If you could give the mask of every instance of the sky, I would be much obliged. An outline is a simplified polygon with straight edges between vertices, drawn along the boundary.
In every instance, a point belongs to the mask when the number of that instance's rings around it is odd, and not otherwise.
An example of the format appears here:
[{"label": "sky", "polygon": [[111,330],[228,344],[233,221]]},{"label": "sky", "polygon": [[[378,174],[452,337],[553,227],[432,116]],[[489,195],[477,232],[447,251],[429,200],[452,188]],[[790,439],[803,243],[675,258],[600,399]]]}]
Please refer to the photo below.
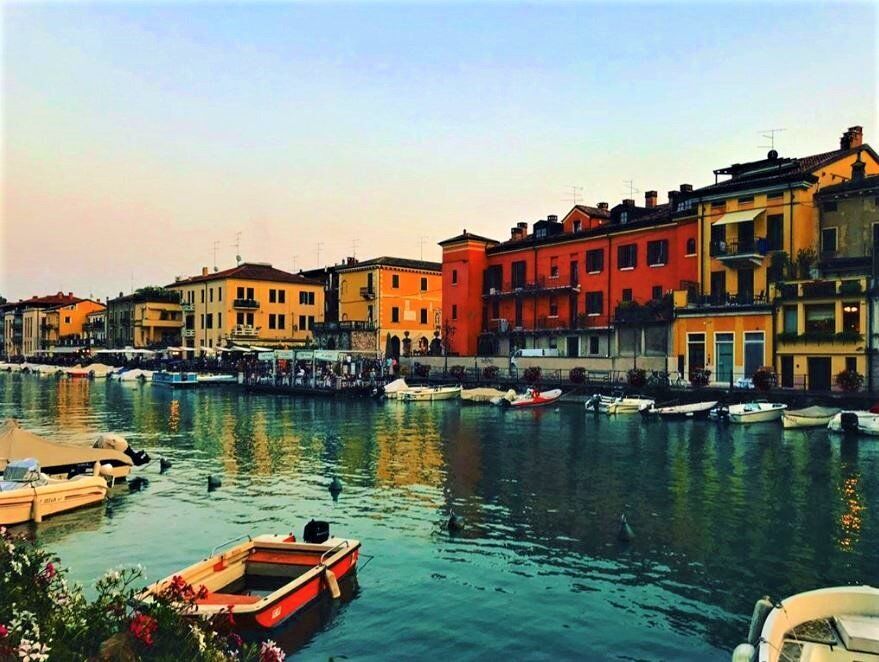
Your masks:
[{"label": "sky", "polygon": [[245,260],[267,262],[289,271],[335,263],[354,253],[361,259],[384,255],[441,260],[437,242],[466,230],[498,239],[508,238],[511,225],[569,211],[574,185],[579,203],[620,202],[632,182],[640,202],[646,189],[665,193],[685,182],[698,186],[713,182],[712,169],[765,156],[764,129],[783,128],[774,144],[783,157],[833,150],[845,128],[857,124],[877,144],[877,4],[863,3],[440,3],[10,3],[2,4],[2,218],[0,222],[0,295],[13,299],[60,291],[101,298],[199,273],[202,266],[234,267],[236,250]]}]

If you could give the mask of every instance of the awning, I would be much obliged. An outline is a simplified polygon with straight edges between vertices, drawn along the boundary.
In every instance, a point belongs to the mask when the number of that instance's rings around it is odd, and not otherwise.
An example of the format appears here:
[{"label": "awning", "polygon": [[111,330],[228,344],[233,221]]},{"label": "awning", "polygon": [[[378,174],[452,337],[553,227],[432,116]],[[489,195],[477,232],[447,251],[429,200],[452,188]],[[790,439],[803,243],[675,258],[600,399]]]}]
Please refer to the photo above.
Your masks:
[{"label": "awning", "polygon": [[760,215],[764,213],[766,209],[751,209],[727,213],[723,215],[720,219],[712,224],[714,226],[726,225],[739,223],[753,221]]}]

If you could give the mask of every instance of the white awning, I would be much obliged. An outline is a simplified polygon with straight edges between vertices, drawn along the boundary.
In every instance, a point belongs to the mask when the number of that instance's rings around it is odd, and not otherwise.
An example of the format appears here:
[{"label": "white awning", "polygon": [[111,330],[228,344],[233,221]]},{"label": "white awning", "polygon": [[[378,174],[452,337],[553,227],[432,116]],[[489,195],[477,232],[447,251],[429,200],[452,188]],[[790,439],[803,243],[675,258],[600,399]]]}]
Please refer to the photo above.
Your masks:
[{"label": "white awning", "polygon": [[739,223],[753,221],[760,215],[764,213],[766,209],[751,209],[727,213],[723,215],[720,219],[712,224],[714,226],[734,224]]}]

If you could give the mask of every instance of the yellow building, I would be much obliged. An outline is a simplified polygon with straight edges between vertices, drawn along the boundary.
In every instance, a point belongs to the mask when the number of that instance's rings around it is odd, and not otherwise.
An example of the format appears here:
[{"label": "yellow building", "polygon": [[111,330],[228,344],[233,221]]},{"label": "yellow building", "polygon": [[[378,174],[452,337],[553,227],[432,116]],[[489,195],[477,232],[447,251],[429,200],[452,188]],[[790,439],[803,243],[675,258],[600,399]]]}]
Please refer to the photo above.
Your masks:
[{"label": "yellow building", "polygon": [[114,349],[129,347],[138,348],[160,348],[179,345],[181,341],[181,332],[183,325],[183,315],[179,292],[163,288],[147,287],[128,295],[121,295],[114,299],[108,299],[107,316],[108,347]]},{"label": "yellow building", "polygon": [[338,269],[339,287],[339,322],[362,322],[375,331],[376,351],[385,351],[388,336],[390,338],[390,350],[392,355],[427,353],[433,340],[442,333],[442,294],[441,267],[439,263],[390,257],[380,257]]},{"label": "yellow building", "polygon": [[308,344],[313,336],[312,329],[315,323],[323,321],[324,293],[323,283],[277,269],[266,263],[243,263],[234,268],[211,273],[205,266],[200,275],[185,279],[181,278],[166,287],[180,293],[184,317],[183,344],[198,351],[208,351],[217,347],[240,343],[271,347],[284,347]]},{"label": "yellow building", "polygon": [[676,368],[686,376],[697,367],[711,370],[713,382],[724,383],[751,376],[761,366],[774,365],[775,347],[774,307],[770,292],[771,285],[786,278],[811,278],[817,269],[819,220],[814,195],[823,188],[851,177],[853,163],[861,158],[868,173],[879,172],[879,156],[867,145],[863,145],[861,127],[852,127],[842,137],[839,149],[802,158],[784,158],[771,150],[766,159],[715,170],[716,183],[687,193],[677,204],[696,209],[699,219],[700,266],[698,283],[683,284],[675,299],[674,347]]}]

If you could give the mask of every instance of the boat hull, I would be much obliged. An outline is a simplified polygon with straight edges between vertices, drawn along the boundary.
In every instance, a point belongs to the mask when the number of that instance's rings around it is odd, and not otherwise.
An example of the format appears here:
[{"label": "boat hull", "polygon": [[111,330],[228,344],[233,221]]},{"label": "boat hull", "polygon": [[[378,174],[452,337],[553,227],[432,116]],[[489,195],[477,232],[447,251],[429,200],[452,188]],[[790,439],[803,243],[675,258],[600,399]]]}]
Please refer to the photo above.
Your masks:
[{"label": "boat hull", "polygon": [[102,502],[105,498],[108,490],[106,481],[99,477],[85,477],[77,479],[67,480],[36,487],[25,487],[9,491],[0,491],[0,525],[9,525],[32,521],[39,522],[46,517]]},{"label": "boat hull", "polygon": [[559,389],[555,389],[548,391],[539,393],[536,397],[523,396],[509,403],[509,407],[513,409],[521,409],[547,406],[557,401],[561,396],[563,392]]},{"label": "boat hull", "polygon": [[729,421],[736,424],[747,424],[769,422],[776,421],[780,419],[784,410],[783,408],[778,408],[774,409],[752,411],[738,412],[729,411]]},{"label": "boat hull", "polygon": [[711,401],[678,406],[664,407],[656,409],[642,410],[642,413],[657,415],[664,420],[700,419],[708,417],[710,411],[717,405],[717,401]]}]

